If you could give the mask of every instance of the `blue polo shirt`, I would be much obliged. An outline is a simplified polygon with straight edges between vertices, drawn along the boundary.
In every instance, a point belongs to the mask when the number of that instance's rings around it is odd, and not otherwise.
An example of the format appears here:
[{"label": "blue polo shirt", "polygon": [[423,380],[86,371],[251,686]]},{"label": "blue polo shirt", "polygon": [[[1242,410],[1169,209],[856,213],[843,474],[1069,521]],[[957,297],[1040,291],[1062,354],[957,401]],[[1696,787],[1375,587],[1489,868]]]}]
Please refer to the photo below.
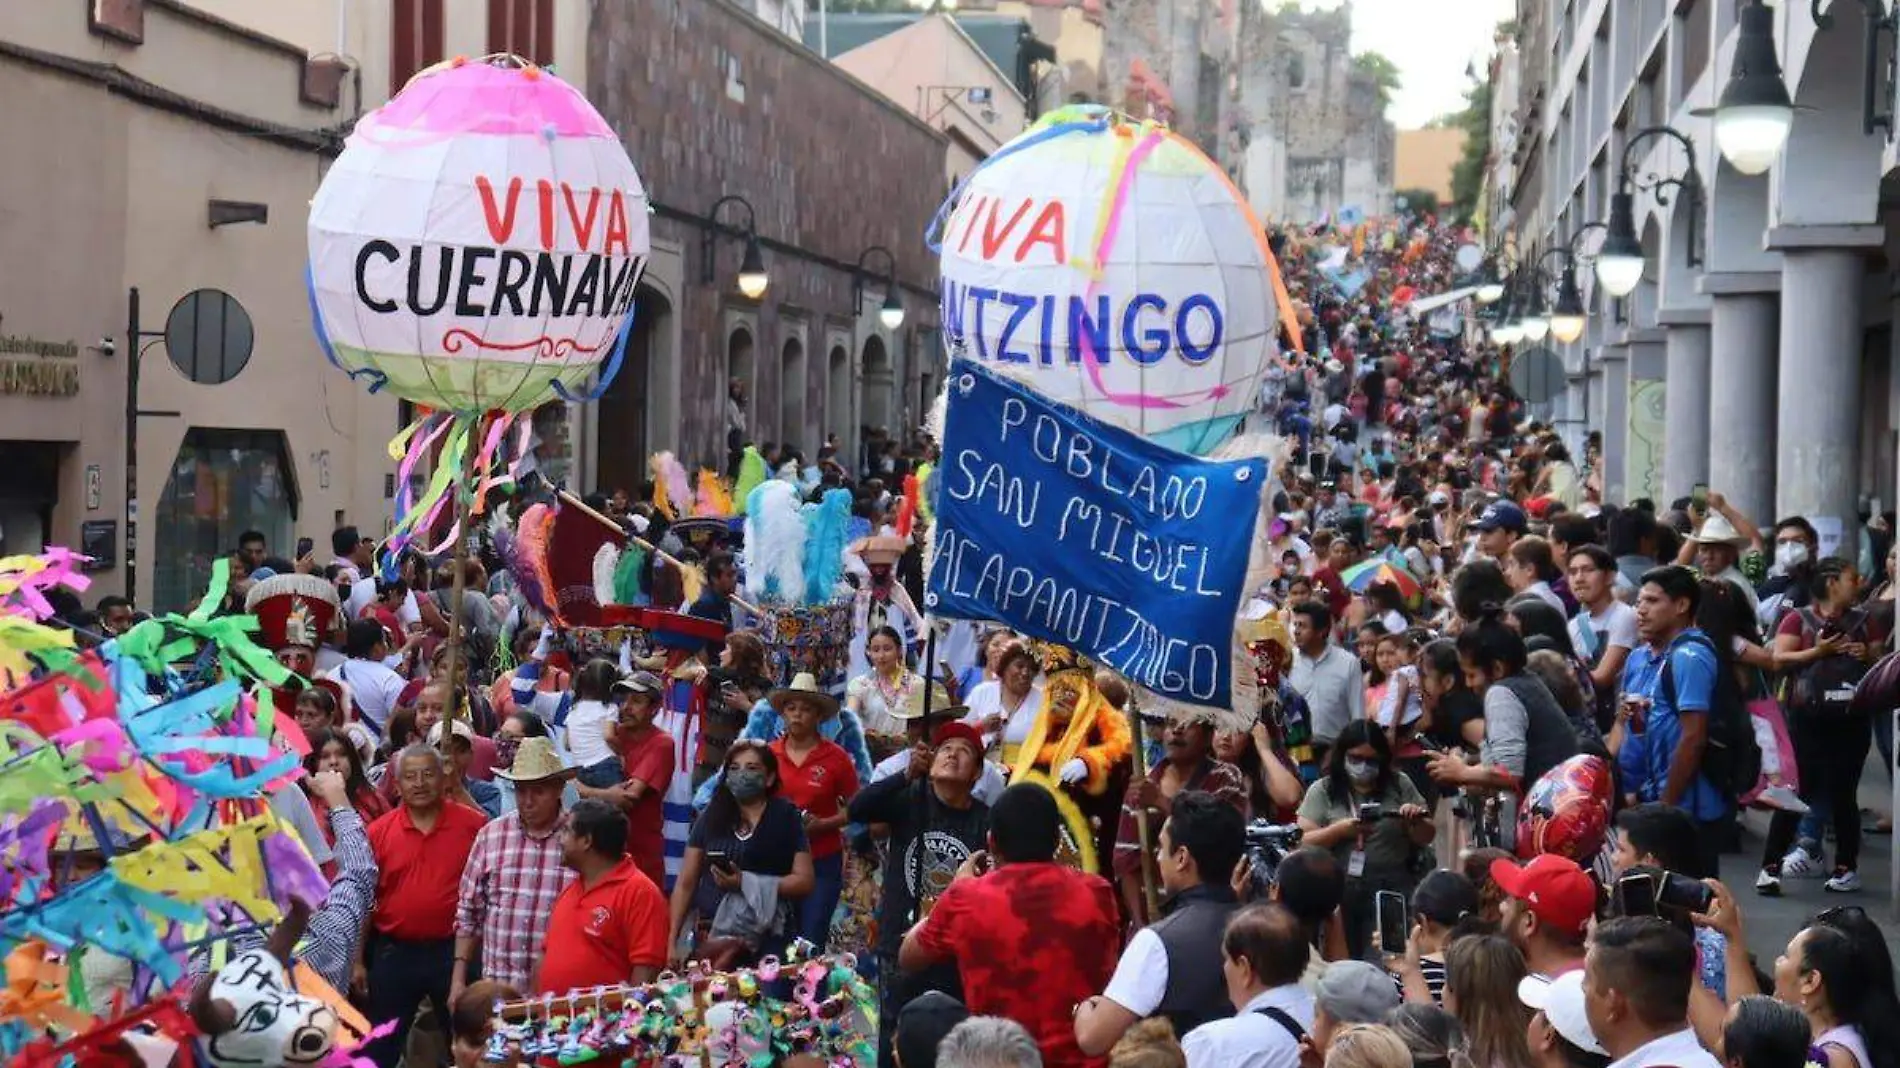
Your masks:
[{"label": "blue polo shirt", "polygon": [[[1682,734],[1681,714],[1709,714],[1720,667],[1707,634],[1695,627],[1681,632],[1661,654],[1647,644],[1633,650],[1623,669],[1620,691],[1650,699],[1644,732],[1629,735],[1617,759],[1625,791],[1635,793],[1643,801],[1661,801],[1669,776],[1669,767]],[[1705,823],[1725,817],[1733,805],[1699,772],[1679,803],[1697,820]],[[1662,667],[1667,659],[1674,691],[1674,704],[1663,686]]]}]

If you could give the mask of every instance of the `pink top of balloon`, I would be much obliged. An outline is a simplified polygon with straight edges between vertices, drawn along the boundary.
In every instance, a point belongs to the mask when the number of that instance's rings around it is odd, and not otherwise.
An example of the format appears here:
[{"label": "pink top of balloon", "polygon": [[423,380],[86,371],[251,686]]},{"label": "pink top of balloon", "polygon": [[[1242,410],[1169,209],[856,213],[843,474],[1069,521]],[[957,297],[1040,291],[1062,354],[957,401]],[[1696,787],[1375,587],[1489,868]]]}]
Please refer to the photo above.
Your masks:
[{"label": "pink top of balloon", "polygon": [[534,66],[511,67],[459,57],[417,73],[391,101],[366,118],[357,128],[358,135],[374,137],[386,129],[408,135],[417,132],[444,134],[512,134],[539,133],[552,137],[616,137],[612,129],[581,93],[563,81]]}]

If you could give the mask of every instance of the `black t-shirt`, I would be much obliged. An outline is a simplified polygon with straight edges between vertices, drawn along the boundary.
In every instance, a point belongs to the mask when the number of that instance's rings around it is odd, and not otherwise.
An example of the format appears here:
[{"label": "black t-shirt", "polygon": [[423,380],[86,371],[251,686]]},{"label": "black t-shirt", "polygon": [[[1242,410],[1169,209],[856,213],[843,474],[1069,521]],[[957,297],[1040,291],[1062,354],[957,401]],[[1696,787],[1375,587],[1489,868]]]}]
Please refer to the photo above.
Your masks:
[{"label": "black t-shirt", "polygon": [[940,801],[927,778],[911,781],[899,774],[872,783],[850,802],[849,811],[854,822],[887,825],[890,831],[878,920],[880,951],[895,955],[905,934],[948,886],[960,866],[973,852],[984,848],[989,825],[989,806],[973,799],[967,809],[954,809]]},{"label": "black t-shirt", "polygon": [[1434,714],[1434,725],[1427,734],[1430,739],[1446,749],[1456,748],[1466,745],[1462,731],[1464,724],[1474,720],[1483,721],[1484,715],[1482,698],[1461,685],[1440,698]]},{"label": "black t-shirt", "polygon": [[[740,871],[780,877],[791,874],[796,854],[810,849],[798,808],[782,796],[769,799],[757,825],[744,837],[733,831],[718,836],[710,832],[705,815],[695,821],[689,833],[688,846],[710,852],[724,852]],[[723,893],[712,879],[709,862],[703,867],[695,895],[695,905],[701,915],[710,918],[716,910]],[[782,898],[780,905],[782,911],[789,909],[790,903]]]}]

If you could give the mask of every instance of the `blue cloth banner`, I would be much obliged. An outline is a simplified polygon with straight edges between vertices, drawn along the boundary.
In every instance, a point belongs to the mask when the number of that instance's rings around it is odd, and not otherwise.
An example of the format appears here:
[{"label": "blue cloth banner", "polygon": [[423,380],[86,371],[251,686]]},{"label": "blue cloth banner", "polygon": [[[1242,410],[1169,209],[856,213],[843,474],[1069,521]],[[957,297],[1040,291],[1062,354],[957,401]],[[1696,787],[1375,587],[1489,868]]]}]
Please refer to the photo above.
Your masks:
[{"label": "blue cloth banner", "polygon": [[1075,412],[969,361],[952,364],[942,454],[936,481],[936,532],[925,606],[936,616],[1000,621],[1029,636],[1066,645],[1166,697],[1194,705],[1226,707],[1231,700],[1233,623],[1242,601],[1254,525],[1267,472],[1264,460],[1219,462],[1182,454]]}]

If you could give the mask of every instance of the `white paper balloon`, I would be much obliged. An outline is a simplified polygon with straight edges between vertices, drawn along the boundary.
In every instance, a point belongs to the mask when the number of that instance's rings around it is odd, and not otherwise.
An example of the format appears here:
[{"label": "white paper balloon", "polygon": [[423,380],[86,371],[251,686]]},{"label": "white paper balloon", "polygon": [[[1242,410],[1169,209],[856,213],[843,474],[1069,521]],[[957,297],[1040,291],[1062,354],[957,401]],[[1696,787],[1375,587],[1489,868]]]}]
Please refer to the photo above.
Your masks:
[{"label": "white paper balloon", "polygon": [[1231,435],[1257,403],[1257,390],[1279,323],[1265,233],[1246,201],[1220,168],[1184,138],[1160,126],[1118,120],[1102,108],[1079,106],[1057,110],[992,156],[960,189],[940,233],[942,330],[949,351],[1016,377],[1052,399],[1182,451],[1203,453]]},{"label": "white paper balloon", "polygon": [[576,89],[543,70],[503,57],[498,62],[456,60],[419,75],[392,100],[361,120],[311,202],[309,282],[316,329],[332,360],[352,374],[411,401],[452,412],[521,411],[585,389],[603,363],[616,359],[650,249],[647,195],[629,157],[611,128]]}]

